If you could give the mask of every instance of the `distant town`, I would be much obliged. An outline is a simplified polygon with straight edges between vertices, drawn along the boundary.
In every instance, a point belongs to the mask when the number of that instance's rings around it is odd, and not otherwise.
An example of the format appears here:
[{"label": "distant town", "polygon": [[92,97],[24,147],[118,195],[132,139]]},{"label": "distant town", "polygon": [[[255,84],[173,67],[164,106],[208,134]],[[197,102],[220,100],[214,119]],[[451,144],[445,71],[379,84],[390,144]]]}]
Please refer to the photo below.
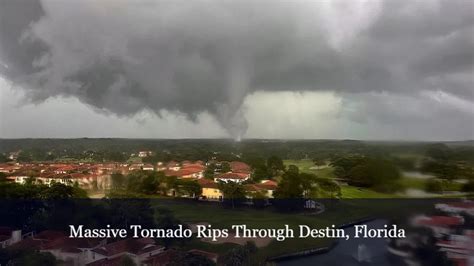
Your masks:
[{"label": "distant town", "polygon": [[[222,201],[227,196],[232,198],[263,199],[280,198],[413,198],[458,197],[468,195],[474,191],[474,154],[471,142],[444,143],[333,141],[285,141],[247,140],[241,143],[222,140],[134,140],[106,139],[40,140],[0,140],[0,173],[6,181],[18,184],[34,183],[48,186],[55,183],[78,187],[86,191],[93,198],[134,193],[136,197],[155,196],[196,198],[211,201]],[[149,149],[136,149],[147,145]]]},{"label": "distant town", "polygon": [[[160,172],[165,176],[187,181],[197,181],[203,190],[199,197],[204,200],[223,200],[223,192],[218,188],[218,184],[232,182],[238,184],[243,184],[251,178],[252,168],[245,163],[238,161],[225,162],[212,160],[207,162],[199,161],[184,161],[180,162],[172,161],[153,164],[145,163],[119,163],[115,162],[103,163],[8,163],[0,164],[0,173],[6,174],[6,181],[24,185],[29,182],[47,185],[58,183],[66,185],[74,185],[91,192],[109,191],[114,188],[114,179],[121,175],[125,176],[131,173],[141,171]],[[277,187],[277,182],[270,180],[260,180],[260,182],[245,185],[246,191],[265,194],[269,198],[273,198],[273,192]],[[174,189],[170,189],[163,194],[170,196],[195,197],[199,195],[180,194]],[[139,151],[136,158],[145,158],[154,154],[150,151]],[[15,152],[8,157],[15,161]],[[204,178],[206,173],[212,178]],[[132,158],[136,155],[132,154]]]}]

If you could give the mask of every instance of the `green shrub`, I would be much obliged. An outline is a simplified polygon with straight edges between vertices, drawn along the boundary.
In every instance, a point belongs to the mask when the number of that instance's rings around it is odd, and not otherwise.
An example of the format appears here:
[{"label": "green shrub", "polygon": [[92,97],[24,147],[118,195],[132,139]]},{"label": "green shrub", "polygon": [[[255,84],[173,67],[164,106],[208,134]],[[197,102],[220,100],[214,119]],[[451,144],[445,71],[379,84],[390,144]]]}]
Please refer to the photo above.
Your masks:
[{"label": "green shrub", "polygon": [[443,191],[443,184],[441,180],[435,179],[431,179],[427,181],[425,187],[425,191],[431,193],[442,193]]}]

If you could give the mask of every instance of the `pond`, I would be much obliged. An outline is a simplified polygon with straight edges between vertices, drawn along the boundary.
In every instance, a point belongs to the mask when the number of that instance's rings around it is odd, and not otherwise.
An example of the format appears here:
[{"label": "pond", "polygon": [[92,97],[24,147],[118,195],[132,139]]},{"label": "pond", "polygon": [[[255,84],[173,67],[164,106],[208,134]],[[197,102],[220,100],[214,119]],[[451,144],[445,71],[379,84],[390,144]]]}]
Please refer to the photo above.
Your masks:
[{"label": "pond", "polygon": [[[369,239],[367,238],[352,238],[348,240],[340,240],[338,244],[329,252],[322,254],[306,256],[277,262],[277,266],[289,266],[312,265],[333,265],[348,266],[371,265],[384,266],[405,265],[401,260],[388,253],[387,248],[388,243],[386,239],[380,238]],[[386,220],[374,220],[374,221],[367,223],[368,228],[376,229],[381,228],[386,224]],[[350,227],[344,230],[353,237],[354,234],[354,227]]]},{"label": "pond", "polygon": [[403,170],[402,175],[406,177],[410,177],[420,179],[427,179],[434,178],[434,176],[430,174],[423,173],[418,171],[404,171]]}]

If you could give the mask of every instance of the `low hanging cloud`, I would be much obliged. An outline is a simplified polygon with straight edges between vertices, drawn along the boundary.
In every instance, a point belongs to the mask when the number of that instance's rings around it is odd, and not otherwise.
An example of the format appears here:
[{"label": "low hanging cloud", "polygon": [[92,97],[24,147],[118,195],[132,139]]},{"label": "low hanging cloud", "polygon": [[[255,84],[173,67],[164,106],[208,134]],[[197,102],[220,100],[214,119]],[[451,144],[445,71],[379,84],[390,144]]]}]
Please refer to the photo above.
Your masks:
[{"label": "low hanging cloud", "polygon": [[[418,99],[441,92],[450,97],[449,104],[455,104],[452,99],[462,99],[463,107],[449,108],[450,112],[473,104],[474,28],[473,2],[468,0],[420,1],[245,1],[93,1],[21,1],[0,0],[0,74],[26,93],[27,100],[38,103],[57,96],[74,97],[98,110],[128,117],[147,109],[158,114],[176,111],[194,121],[200,113],[207,112],[214,116],[233,138],[241,138],[247,130],[247,121],[241,106],[247,96],[258,91],[333,91],[350,102],[354,98],[357,116],[368,116],[387,107],[376,104],[369,108],[372,95],[393,95],[397,97]],[[419,108],[413,112],[425,112]],[[362,102],[359,97],[367,95]],[[380,112],[379,117],[388,112]]]}]

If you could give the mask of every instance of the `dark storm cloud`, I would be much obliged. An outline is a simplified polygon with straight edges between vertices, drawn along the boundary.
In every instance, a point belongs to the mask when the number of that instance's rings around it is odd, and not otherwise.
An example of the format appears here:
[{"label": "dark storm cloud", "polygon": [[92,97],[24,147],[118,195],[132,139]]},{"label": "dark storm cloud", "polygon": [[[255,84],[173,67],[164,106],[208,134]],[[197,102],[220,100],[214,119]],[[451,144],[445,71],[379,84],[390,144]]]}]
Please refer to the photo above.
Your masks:
[{"label": "dark storm cloud", "polygon": [[38,20],[44,14],[39,2],[35,1],[21,0],[16,1],[0,1],[0,58],[3,64],[9,63],[9,65],[0,65],[2,72],[12,78],[19,78],[23,75],[33,73],[35,70],[32,63],[33,59],[46,51],[47,46],[38,41],[34,42],[22,42],[21,39],[23,33],[33,21]]},{"label": "dark storm cloud", "polygon": [[[30,100],[41,101],[58,95],[73,96],[97,109],[122,115],[131,115],[143,110],[150,110],[159,114],[162,110],[176,111],[194,119],[199,112],[210,112],[233,137],[239,137],[245,132],[247,125],[241,106],[247,95],[258,90],[272,91],[281,90],[332,90],[350,98],[352,93],[384,92],[419,97],[421,91],[443,91],[455,97],[465,97],[471,102],[473,85],[474,18],[472,1],[336,1],[331,4],[321,1],[181,1],[175,2],[135,1],[18,1],[0,0],[0,58],[3,65],[3,75],[25,90]],[[369,115],[363,112],[369,108],[360,108],[362,116]],[[371,112],[384,106],[374,105]]]}]

